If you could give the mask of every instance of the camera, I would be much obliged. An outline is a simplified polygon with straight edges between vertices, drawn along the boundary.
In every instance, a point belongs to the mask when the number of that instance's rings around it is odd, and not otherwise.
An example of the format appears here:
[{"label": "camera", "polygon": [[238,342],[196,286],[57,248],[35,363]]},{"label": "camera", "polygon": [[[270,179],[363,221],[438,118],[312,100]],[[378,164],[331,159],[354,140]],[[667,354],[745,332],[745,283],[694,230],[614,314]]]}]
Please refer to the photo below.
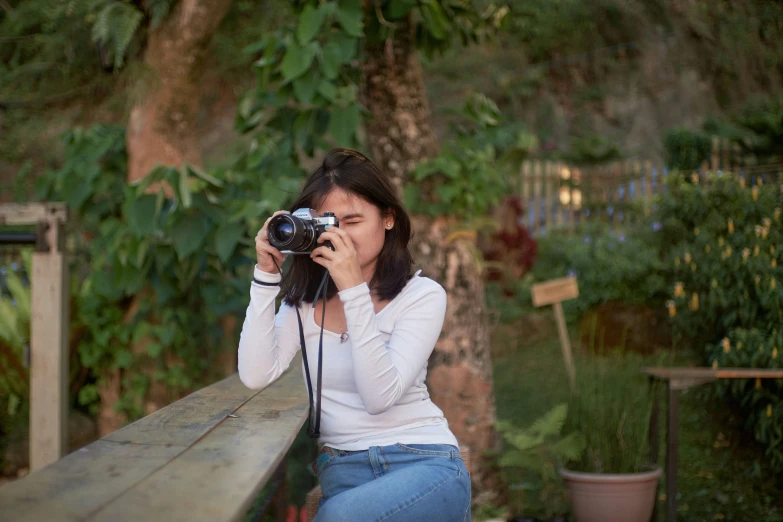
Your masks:
[{"label": "camera", "polygon": [[[267,233],[270,244],[285,254],[310,254],[316,247],[321,246],[317,242],[321,234],[326,231],[326,226],[339,226],[338,220],[332,212],[324,212],[322,216],[318,216],[316,210],[305,208],[297,209],[293,214],[279,214],[271,219],[267,228]],[[324,245],[333,250],[332,244],[325,240]]]}]

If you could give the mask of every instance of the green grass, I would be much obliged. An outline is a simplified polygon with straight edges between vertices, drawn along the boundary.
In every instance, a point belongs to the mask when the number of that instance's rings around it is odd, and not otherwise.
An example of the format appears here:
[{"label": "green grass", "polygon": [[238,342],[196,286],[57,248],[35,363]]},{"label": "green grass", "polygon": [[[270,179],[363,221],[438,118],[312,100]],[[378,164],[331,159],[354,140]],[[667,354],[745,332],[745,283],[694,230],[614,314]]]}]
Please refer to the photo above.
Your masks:
[{"label": "green grass", "polygon": [[[678,503],[679,519],[687,521],[783,521],[783,498],[780,494],[781,477],[776,486],[770,472],[764,469],[763,451],[743,429],[736,408],[721,403],[710,395],[710,385],[682,392],[680,403],[680,432],[678,482]],[[497,417],[524,427],[567,398],[568,392],[567,378],[557,337],[550,337],[535,343],[526,343],[496,335],[492,343],[516,347],[493,357]],[[665,507],[664,484],[662,479],[658,504],[659,522],[664,520]],[[660,465],[664,464],[665,451],[663,447],[665,434],[661,431]],[[575,345],[577,369],[579,362],[578,349]]]}]

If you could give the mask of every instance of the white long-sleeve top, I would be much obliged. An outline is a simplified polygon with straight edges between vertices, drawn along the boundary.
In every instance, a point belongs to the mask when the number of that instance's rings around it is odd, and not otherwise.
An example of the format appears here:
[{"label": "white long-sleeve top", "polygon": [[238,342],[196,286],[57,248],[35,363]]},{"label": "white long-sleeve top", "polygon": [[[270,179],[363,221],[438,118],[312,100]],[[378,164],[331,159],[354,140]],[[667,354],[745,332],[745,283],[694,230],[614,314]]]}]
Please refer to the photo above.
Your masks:
[{"label": "white long-sleeve top", "polygon": [[[446,310],[446,293],[438,283],[428,278],[420,277],[417,272],[398,295],[376,314],[368,285],[364,283],[337,293],[343,304],[347,325],[348,340],[341,342],[340,334],[324,330],[323,347],[321,434],[319,444],[350,451],[394,444],[458,444],[442,412],[431,400],[425,382],[428,359],[441,332]],[[295,308],[283,303],[275,317],[275,300],[280,288],[251,283],[250,298],[238,348],[238,370],[241,381],[251,389],[261,389],[275,381],[288,367],[301,345]],[[321,327],[316,324],[312,304],[304,303],[300,308],[314,398],[316,402],[318,349]],[[253,274],[258,281],[274,283],[281,281],[280,274],[264,273],[256,267]]]}]

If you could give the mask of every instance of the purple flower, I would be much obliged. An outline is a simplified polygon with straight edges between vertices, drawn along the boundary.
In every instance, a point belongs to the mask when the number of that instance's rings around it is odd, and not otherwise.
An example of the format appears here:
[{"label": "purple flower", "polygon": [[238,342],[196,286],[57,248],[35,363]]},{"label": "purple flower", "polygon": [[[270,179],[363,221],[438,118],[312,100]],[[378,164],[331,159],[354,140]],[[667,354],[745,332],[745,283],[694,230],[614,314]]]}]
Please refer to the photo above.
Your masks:
[{"label": "purple flower", "polygon": [[567,276],[570,277],[577,277],[578,275],[578,271],[572,269],[568,271]]},{"label": "purple flower", "polygon": [[583,239],[583,243],[590,243],[591,241],[591,237],[589,236],[585,236]]},{"label": "purple flower", "polygon": [[661,223],[656,221],[657,222],[653,222],[652,226],[652,230],[656,232],[662,229],[662,225]]},{"label": "purple flower", "polygon": [[626,236],[624,234],[620,234],[618,237],[618,240],[621,242],[625,242],[626,240]]}]

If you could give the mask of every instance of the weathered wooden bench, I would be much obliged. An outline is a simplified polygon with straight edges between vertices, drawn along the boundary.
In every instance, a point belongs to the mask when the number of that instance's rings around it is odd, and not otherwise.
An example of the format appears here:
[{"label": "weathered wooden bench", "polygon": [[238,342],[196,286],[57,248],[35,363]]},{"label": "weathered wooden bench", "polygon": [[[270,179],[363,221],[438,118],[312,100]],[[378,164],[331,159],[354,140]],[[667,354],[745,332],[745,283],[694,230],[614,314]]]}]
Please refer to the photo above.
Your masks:
[{"label": "weathered wooden bench", "polygon": [[298,356],[280,378],[264,390],[254,391],[243,385],[236,374],[190,395],[94,442],[27,476],[0,488],[0,522],[148,521],[240,521],[276,470],[280,470],[286,454],[308,415],[308,401],[302,381],[301,363]]},{"label": "weathered wooden bench", "polygon": [[[657,381],[666,382],[668,399],[667,408],[666,502],[666,522],[676,522],[677,510],[678,424],[678,414],[679,392],[689,388],[722,379],[778,379],[783,378],[783,370],[778,370],[743,368],[729,368],[675,367],[669,368],[661,367],[643,368],[644,373],[648,374],[652,385]],[[657,397],[653,394],[653,407],[650,422],[650,441],[651,457],[653,462],[658,462],[658,421],[659,409]]]}]

